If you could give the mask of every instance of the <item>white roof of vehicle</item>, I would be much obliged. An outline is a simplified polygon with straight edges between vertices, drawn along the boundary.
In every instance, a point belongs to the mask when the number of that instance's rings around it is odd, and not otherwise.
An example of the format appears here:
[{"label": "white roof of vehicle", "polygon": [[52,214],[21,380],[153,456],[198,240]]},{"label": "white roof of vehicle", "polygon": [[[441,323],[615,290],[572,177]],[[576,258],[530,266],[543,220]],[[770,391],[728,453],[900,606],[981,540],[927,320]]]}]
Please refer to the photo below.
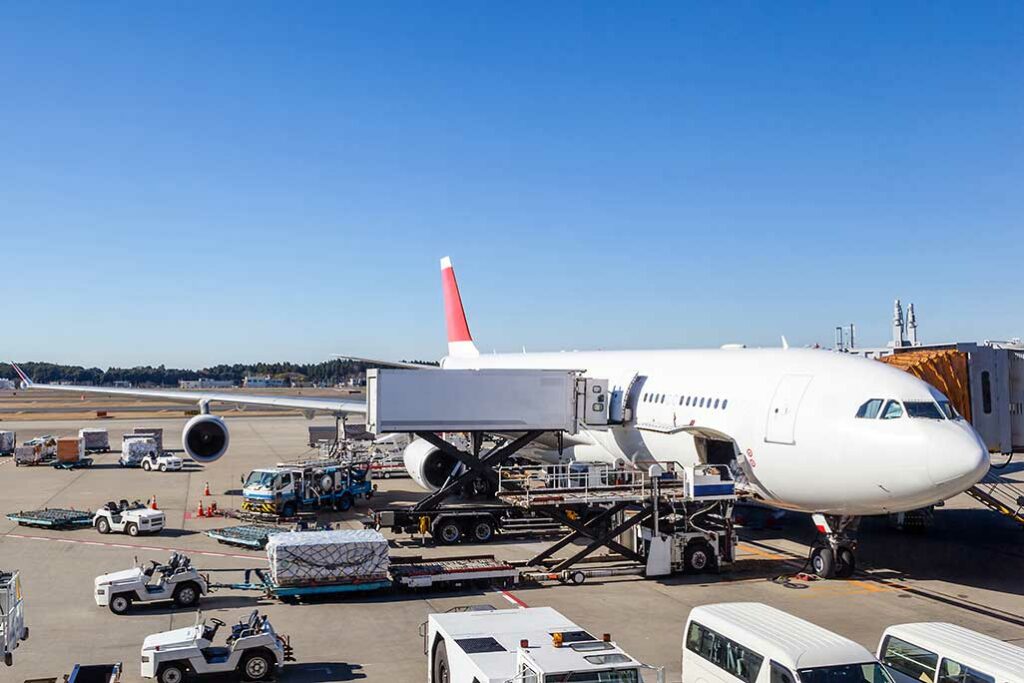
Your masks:
[{"label": "white roof of vehicle", "polygon": [[[576,651],[568,642],[557,648],[553,645],[552,634],[558,632],[586,631],[550,607],[519,609],[470,611],[429,615],[439,629],[456,641],[474,638],[492,638],[504,648],[505,652],[481,652],[468,655],[489,679],[507,678],[514,674],[517,650],[523,638],[529,641],[528,655],[544,673],[596,670],[637,666],[638,662],[610,642],[608,650]],[[619,663],[597,665],[585,660],[586,656],[616,654],[625,656],[628,660]]]},{"label": "white roof of vehicle", "polygon": [[870,662],[875,661],[874,655],[862,646],[855,642],[805,620],[764,604],[752,603],[723,603],[699,606],[692,609],[688,618],[781,664],[797,669]]},{"label": "white roof of vehicle", "polygon": [[1018,683],[1024,680],[1024,647],[1017,646],[954,624],[937,622],[924,622],[894,625],[887,628],[883,636],[891,635],[998,678],[999,683],[1009,682]]}]

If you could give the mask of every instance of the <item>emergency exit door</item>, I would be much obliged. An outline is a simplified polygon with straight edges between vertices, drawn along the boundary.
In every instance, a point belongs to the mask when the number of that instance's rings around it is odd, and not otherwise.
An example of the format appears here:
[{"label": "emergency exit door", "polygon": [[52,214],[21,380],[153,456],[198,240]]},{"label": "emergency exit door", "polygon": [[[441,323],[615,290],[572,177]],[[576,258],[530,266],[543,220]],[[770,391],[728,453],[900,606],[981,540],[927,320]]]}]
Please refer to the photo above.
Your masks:
[{"label": "emergency exit door", "polygon": [[766,426],[765,441],[783,444],[795,444],[795,423],[800,403],[813,376],[807,375],[785,375],[779,382],[769,407]]}]

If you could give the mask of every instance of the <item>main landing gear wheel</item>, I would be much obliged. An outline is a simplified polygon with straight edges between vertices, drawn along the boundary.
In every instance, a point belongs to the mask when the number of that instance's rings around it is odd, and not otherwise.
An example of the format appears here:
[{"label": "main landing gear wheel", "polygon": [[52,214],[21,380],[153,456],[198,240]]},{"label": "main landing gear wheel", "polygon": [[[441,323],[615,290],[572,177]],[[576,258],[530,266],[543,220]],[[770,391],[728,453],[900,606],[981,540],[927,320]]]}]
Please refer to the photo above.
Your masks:
[{"label": "main landing gear wheel", "polygon": [[833,552],[830,548],[817,548],[812,551],[811,560],[811,566],[815,574],[822,578],[833,578],[835,575],[835,558]]},{"label": "main landing gear wheel", "polygon": [[856,561],[853,551],[845,547],[839,548],[839,560],[838,565],[835,571],[838,578],[849,578],[854,574],[856,567]]}]

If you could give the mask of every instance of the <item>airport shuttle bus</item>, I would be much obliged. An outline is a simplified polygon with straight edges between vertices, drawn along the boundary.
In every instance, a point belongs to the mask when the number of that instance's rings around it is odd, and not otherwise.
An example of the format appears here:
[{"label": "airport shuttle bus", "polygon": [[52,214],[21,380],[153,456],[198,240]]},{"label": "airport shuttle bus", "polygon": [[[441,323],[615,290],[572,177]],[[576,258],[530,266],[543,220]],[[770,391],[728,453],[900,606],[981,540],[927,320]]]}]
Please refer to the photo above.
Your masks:
[{"label": "airport shuttle bus", "polygon": [[867,649],[852,641],[797,617],[760,603],[721,603],[696,607],[691,611],[684,630],[682,672],[682,683],[894,683],[892,678]]},{"label": "airport shuttle bus", "polygon": [[1024,648],[948,623],[910,623],[891,626],[884,632],[878,647],[878,657],[897,683],[1024,683]]}]

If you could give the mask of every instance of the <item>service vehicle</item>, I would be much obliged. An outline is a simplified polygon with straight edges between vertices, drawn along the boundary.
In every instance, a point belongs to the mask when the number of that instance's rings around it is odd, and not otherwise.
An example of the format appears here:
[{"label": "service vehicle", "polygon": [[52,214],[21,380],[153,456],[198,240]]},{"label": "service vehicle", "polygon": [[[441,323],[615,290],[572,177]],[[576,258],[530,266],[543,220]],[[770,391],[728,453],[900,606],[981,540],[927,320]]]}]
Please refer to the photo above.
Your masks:
[{"label": "service vehicle", "polygon": [[648,669],[656,670],[659,683],[664,683],[664,671],[641,663],[612,642],[609,634],[596,637],[550,607],[498,610],[488,606],[476,606],[439,614],[430,614],[421,629],[427,661],[427,683],[504,683],[511,681],[526,683],[559,683],[565,681],[588,683],[642,683],[641,670]]},{"label": "service vehicle", "polygon": [[373,455],[371,462],[371,471],[374,478],[379,478],[388,479],[394,477],[408,477],[409,473],[405,466],[402,452],[398,452],[380,453]]},{"label": "service vehicle", "polygon": [[691,610],[684,631],[682,666],[682,683],[734,683],[738,680],[750,683],[832,683],[839,681],[850,683],[894,683],[872,653],[857,643],[795,616],[761,603],[719,603],[696,607]]},{"label": "service vehicle", "polygon": [[114,664],[75,664],[70,673],[60,677],[29,679],[23,683],[120,683],[123,666],[121,662]]},{"label": "service vehicle", "polygon": [[181,471],[183,467],[183,459],[168,452],[159,453],[155,451],[148,451],[142,458],[140,462],[141,468],[146,471],[158,471],[162,472],[175,471]]},{"label": "service vehicle", "polygon": [[120,503],[109,502],[96,511],[91,522],[100,534],[123,533],[133,537],[142,534],[157,534],[164,528],[166,519],[165,515],[162,511],[150,509],[138,501],[129,504],[127,500],[121,500]]},{"label": "service vehicle", "polygon": [[160,683],[180,683],[188,676],[204,676],[216,674],[234,674],[244,681],[270,681],[287,661],[295,661],[288,636],[277,634],[265,615],[253,610],[249,617],[232,626],[223,646],[212,646],[220,630],[226,624],[214,617],[204,621],[200,612],[194,626],[155,634],[146,637],[141,649],[141,677],[156,680]]},{"label": "service vehicle", "polygon": [[210,590],[209,578],[201,574],[192,565],[190,558],[180,553],[172,553],[166,564],[150,561],[148,568],[137,565],[131,569],[100,575],[94,579],[94,598],[97,606],[106,607],[115,614],[122,615],[127,613],[134,603],[143,603],[173,601],[176,606],[182,608],[193,608]]},{"label": "service vehicle", "polygon": [[126,435],[122,438],[122,444],[121,455],[118,462],[122,467],[140,467],[144,459],[151,455],[159,455],[161,451],[158,446],[157,442],[152,436],[140,435]]},{"label": "service vehicle", "polygon": [[24,600],[20,582],[20,575],[18,571],[6,571],[0,570],[0,648],[3,654],[5,666],[13,666],[13,653],[20,643],[29,637],[29,629],[25,623],[25,613]]},{"label": "service vehicle", "polygon": [[358,498],[371,498],[375,490],[370,480],[369,462],[317,461],[290,463],[280,463],[274,467],[253,470],[243,481],[243,496],[242,511],[250,514],[290,518],[302,511],[328,506],[344,511],[350,509]]},{"label": "service vehicle", "polygon": [[950,623],[931,622],[898,624],[886,629],[879,643],[877,656],[897,683],[928,681],[943,683],[1024,683],[1024,648]]}]

